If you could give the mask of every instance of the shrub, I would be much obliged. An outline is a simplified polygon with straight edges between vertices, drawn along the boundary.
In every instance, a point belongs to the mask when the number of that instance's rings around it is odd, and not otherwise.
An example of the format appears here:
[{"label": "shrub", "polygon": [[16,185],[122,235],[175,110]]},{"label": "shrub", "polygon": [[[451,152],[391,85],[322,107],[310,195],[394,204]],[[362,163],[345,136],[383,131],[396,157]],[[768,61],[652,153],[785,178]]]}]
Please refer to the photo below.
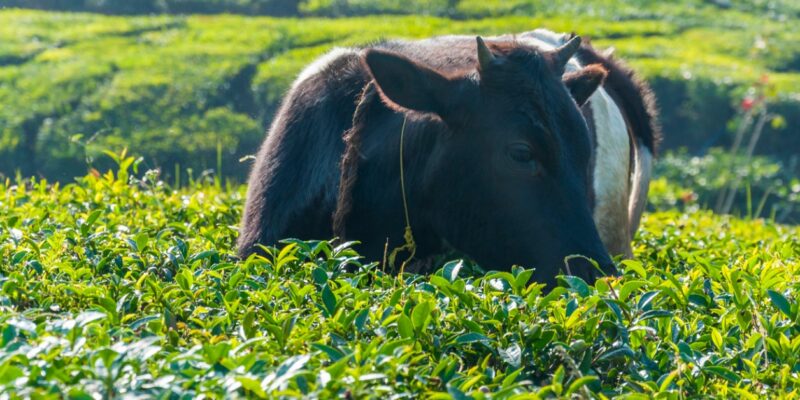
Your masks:
[{"label": "shrub", "polygon": [[733,201],[734,207],[731,211],[735,214],[750,218],[771,218],[783,223],[800,223],[800,182],[794,170],[769,157],[758,157],[747,159],[741,155],[733,156],[727,151],[719,148],[715,148],[701,156],[692,156],[685,150],[665,154],[657,165],[655,174],[665,181],[655,185],[654,196],[650,197],[656,208],[666,208],[696,204],[706,209],[713,209],[719,206],[720,197],[723,191],[731,187],[735,182],[739,182]]},{"label": "shrub", "polygon": [[747,221],[700,212],[662,212],[646,215],[634,246],[636,259],[621,263],[622,276],[604,278],[591,287],[578,278],[564,278],[560,287],[545,295],[540,285],[527,280],[537,272],[520,268],[483,274],[466,262],[446,262],[434,275],[386,275],[379,265],[360,259],[353,246],[289,240],[266,256],[237,260],[234,247],[244,188],[202,180],[182,189],[170,188],[152,173],[134,174],[141,162],[115,154],[118,171],[91,174],[63,187],[38,179],[0,182],[3,205],[0,216],[0,391],[11,396],[104,397],[296,397],[313,398],[386,396],[444,398],[469,396],[476,398],[657,396],[661,397],[782,397],[797,390],[800,359],[800,308],[798,304],[800,246],[798,229],[761,220]]},{"label": "shrub", "polygon": [[[800,73],[794,71],[792,57],[781,55],[795,48],[799,32],[796,26],[778,19],[765,26],[764,17],[702,5],[688,13],[683,6],[652,3],[637,11],[629,2],[578,3],[563,5],[528,2],[544,9],[534,16],[506,16],[494,18],[455,20],[424,16],[376,16],[342,19],[283,19],[230,16],[172,16],[116,17],[9,10],[0,12],[0,98],[8,99],[0,111],[0,174],[41,175],[64,181],[85,173],[87,148],[91,159],[100,147],[119,151],[123,146],[138,150],[153,165],[170,174],[176,165],[197,170],[216,165],[216,143],[194,143],[191,132],[211,110],[228,115],[211,124],[232,148],[224,151],[225,172],[242,181],[246,168],[237,161],[253,152],[253,142],[269,125],[280,100],[299,71],[315,57],[333,46],[359,45],[383,38],[417,38],[453,33],[487,35],[528,30],[537,27],[587,33],[601,49],[610,46],[653,84],[662,107],[667,147],[688,146],[696,151],[712,145],[727,143],[726,124],[735,113],[743,94],[766,73],[776,90],[770,108],[785,117],[787,128],[777,132],[769,127],[757,151],[777,155],[788,165],[800,136],[792,134],[800,124],[796,95],[800,90]],[[173,148],[162,144],[165,138],[176,138]]]}]

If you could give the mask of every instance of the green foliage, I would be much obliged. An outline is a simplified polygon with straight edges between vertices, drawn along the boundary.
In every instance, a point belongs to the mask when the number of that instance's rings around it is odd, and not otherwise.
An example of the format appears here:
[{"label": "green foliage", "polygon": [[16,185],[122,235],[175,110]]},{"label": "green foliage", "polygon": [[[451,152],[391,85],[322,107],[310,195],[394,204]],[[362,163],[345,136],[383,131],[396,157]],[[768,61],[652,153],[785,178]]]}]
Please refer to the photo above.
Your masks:
[{"label": "green foliage", "polygon": [[[248,166],[238,160],[253,153],[296,74],[309,62],[332,47],[357,45],[384,38],[420,38],[443,34],[494,34],[524,31],[539,27],[591,36],[598,47],[612,46],[654,85],[663,112],[668,146],[687,145],[695,147],[722,131],[749,87],[768,73],[775,111],[786,118],[785,129],[767,129],[760,151],[791,157],[788,150],[800,145],[800,135],[793,135],[800,123],[796,99],[800,89],[800,74],[796,56],[800,51],[800,32],[790,4],[750,2],[727,9],[688,0],[680,2],[574,1],[565,3],[522,0],[517,2],[467,1],[408,5],[403,2],[330,2],[337,7],[370,7],[382,12],[442,14],[460,17],[456,19],[422,16],[377,16],[335,19],[250,18],[238,16],[153,16],[121,17],[12,10],[0,11],[0,146],[0,172],[11,177],[19,170],[24,176],[40,175],[63,182],[86,172],[86,161],[100,169],[108,165],[94,165],[102,149],[127,147],[167,174],[177,166],[198,171],[216,167],[217,147],[223,146],[223,174],[242,181]],[[326,15],[324,2],[306,2],[310,13],[315,3],[320,15]],[[771,7],[769,12],[749,14],[744,11]],[[438,4],[450,11],[425,11]]]},{"label": "green foliage", "polygon": [[733,156],[728,152],[715,147],[708,154],[701,156],[691,156],[684,150],[665,154],[656,165],[656,175],[660,178],[652,184],[650,201],[656,209],[667,209],[677,207],[714,209],[722,191],[738,180],[739,184],[732,212],[737,215],[754,218],[771,218],[783,222],[800,223],[800,182],[791,169],[768,157],[756,157],[747,161],[742,155]]},{"label": "green foliage", "polygon": [[182,13],[237,13],[275,15],[294,15],[298,13],[298,7],[301,0],[137,0],[133,1],[129,0],[0,0],[0,7],[19,7],[65,11],[83,11],[116,14]]},{"label": "green foliage", "polygon": [[800,384],[800,245],[798,228],[696,212],[662,212],[646,215],[634,246],[636,259],[621,262],[622,277],[603,278],[592,287],[578,278],[569,278],[548,294],[528,279],[537,272],[520,268],[476,276],[464,262],[448,262],[431,276],[384,274],[379,264],[363,262],[352,245],[288,240],[279,248],[267,248],[267,256],[237,260],[234,247],[244,190],[203,179],[177,191],[158,181],[155,172],[136,173],[142,160],[111,153],[118,171],[89,175],[64,186],[34,179],[0,183],[0,392],[22,397],[161,397],[347,397],[506,398],[643,396],[665,398],[690,397],[779,397],[796,393]]},{"label": "green foliage", "polygon": [[550,14],[574,13],[609,16],[649,13],[651,9],[670,10],[679,7],[686,9],[707,8],[720,10],[731,9],[752,13],[761,13],[773,18],[785,18],[800,15],[800,6],[791,0],[742,0],[734,2],[721,1],[707,2],[699,0],[677,0],[666,3],[653,0],[575,0],[568,2],[553,2],[541,0],[436,0],[432,1],[374,0],[138,0],[134,2],[127,0],[0,0],[0,7],[15,7],[67,11],[85,11],[118,14],[179,13],[231,13],[258,14],[278,16],[303,14],[301,15],[349,16],[365,14],[410,14],[443,15],[463,17],[482,17],[515,14],[524,15],[545,13]]}]

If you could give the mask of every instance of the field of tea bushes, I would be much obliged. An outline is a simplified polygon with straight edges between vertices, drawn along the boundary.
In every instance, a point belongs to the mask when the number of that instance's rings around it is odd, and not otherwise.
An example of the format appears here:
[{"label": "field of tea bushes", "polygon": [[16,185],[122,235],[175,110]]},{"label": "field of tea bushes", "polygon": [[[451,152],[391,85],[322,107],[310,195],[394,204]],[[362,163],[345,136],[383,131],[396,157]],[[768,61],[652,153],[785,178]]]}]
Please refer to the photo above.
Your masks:
[{"label": "field of tea bushes", "polygon": [[[417,38],[443,34],[497,34],[546,27],[556,31],[573,31],[592,38],[599,47],[612,46],[651,82],[659,96],[668,145],[700,145],[724,132],[746,90],[767,81],[765,92],[776,111],[788,121],[784,129],[767,129],[760,148],[764,152],[787,156],[792,144],[800,146],[798,100],[800,89],[800,29],[794,9],[786,5],[752,14],[736,8],[722,8],[709,3],[617,2],[572,1],[573,6],[547,6],[541,1],[521,0],[505,7],[501,2],[458,1],[459,19],[412,15],[402,16],[377,15],[338,19],[249,17],[229,15],[127,17],[0,9],[0,166],[0,173],[11,177],[19,170],[23,176],[37,175],[64,182],[86,173],[88,167],[108,168],[99,156],[103,150],[119,151],[125,147],[145,157],[148,168],[160,167],[166,176],[191,168],[197,175],[208,168],[241,181],[249,165],[239,161],[259,144],[286,88],[306,63],[334,46],[363,44],[382,38]],[[309,2],[323,8],[326,2]]]},{"label": "field of tea bushes", "polygon": [[[299,2],[298,14],[315,18],[248,17],[239,15],[169,15],[119,16],[6,9],[0,11],[0,398],[359,398],[496,399],[577,398],[800,398],[800,227],[774,221],[796,222],[800,203],[800,180],[784,162],[800,148],[800,7],[790,1],[615,1],[471,0],[398,3],[392,0],[310,0]],[[284,93],[303,66],[332,47],[363,44],[383,38],[416,38],[455,33],[490,35],[539,28],[579,32],[600,47],[612,47],[654,85],[662,109],[667,148],[687,144],[691,150],[664,154],[656,172],[649,207],[634,243],[634,259],[620,262],[621,277],[605,277],[591,287],[578,278],[565,277],[551,293],[529,280],[536,270],[490,271],[466,261],[443,261],[432,275],[392,275],[390,267],[360,258],[358,245],[288,240],[264,257],[236,258],[235,243],[246,188],[239,185]],[[742,115],[740,104],[744,96],[760,96],[779,122],[768,124],[757,152],[773,156],[755,158],[708,147],[726,144]],[[705,211],[732,182],[740,183],[733,217]],[[236,7],[254,7],[268,0],[238,0]],[[322,17],[380,13],[339,19]],[[230,0],[213,0],[226,8]]]},{"label": "field of tea bushes", "polygon": [[603,278],[593,287],[578,278],[565,278],[561,286],[546,295],[539,284],[527,282],[536,271],[517,268],[510,272],[487,272],[462,261],[447,262],[432,276],[386,274],[382,265],[361,260],[354,245],[288,241],[265,258],[236,259],[234,246],[244,187],[226,186],[209,177],[177,190],[158,180],[155,172],[142,173],[140,161],[117,155],[117,172],[93,173],[63,186],[36,179],[0,182],[0,392],[13,398],[170,397],[341,398],[525,399],[556,396],[590,398],[780,397],[797,398],[800,382],[800,229],[759,220],[743,220],[702,211],[648,213],[635,243],[635,259],[621,263],[622,277]]}]

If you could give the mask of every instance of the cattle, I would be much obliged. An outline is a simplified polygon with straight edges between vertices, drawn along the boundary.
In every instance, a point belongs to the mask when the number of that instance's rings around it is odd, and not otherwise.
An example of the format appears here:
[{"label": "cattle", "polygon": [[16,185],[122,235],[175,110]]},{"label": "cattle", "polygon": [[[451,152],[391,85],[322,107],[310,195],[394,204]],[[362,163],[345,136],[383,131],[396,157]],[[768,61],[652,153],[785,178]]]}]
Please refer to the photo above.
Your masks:
[{"label": "cattle", "polygon": [[[282,103],[252,168],[238,245],[241,258],[259,251],[259,245],[276,245],[281,238],[322,239],[339,235],[341,240],[359,240],[361,253],[370,260],[380,260],[413,237],[416,260],[454,251],[474,260],[486,268],[509,269],[513,264],[536,268],[534,279],[552,286],[558,273],[572,274],[592,282],[599,276],[616,273],[610,254],[630,255],[630,235],[640,214],[651,159],[635,151],[641,147],[653,154],[654,140],[638,130],[608,90],[596,91],[608,75],[612,87],[619,80],[630,82],[634,91],[618,97],[632,100],[650,119],[654,114],[644,86],[623,67],[581,43],[580,38],[545,34],[537,30],[527,34],[481,39],[454,35],[417,41],[387,41],[360,48],[335,49],[313,63],[299,75]],[[610,130],[615,136],[623,130],[628,140],[623,145],[617,136],[607,139]],[[589,65],[571,61],[577,55],[591,61]],[[596,268],[586,258],[596,261]]]}]

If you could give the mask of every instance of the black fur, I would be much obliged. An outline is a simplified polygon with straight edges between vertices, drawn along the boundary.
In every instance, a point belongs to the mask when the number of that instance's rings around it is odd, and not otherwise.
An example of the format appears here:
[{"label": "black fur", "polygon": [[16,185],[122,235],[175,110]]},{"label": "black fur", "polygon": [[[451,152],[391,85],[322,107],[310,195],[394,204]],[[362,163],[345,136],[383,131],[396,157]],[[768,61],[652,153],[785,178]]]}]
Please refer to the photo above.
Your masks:
[{"label": "black fur", "polygon": [[[404,159],[410,217],[419,259],[454,248],[489,268],[508,268],[514,264],[539,268],[536,279],[552,284],[558,271],[570,272],[591,281],[599,275],[584,262],[569,262],[570,271],[564,271],[564,256],[582,254],[598,260],[607,274],[614,271],[591,217],[589,163],[592,151],[587,125],[547,53],[508,40],[488,43],[497,58],[487,70],[477,71],[474,40],[471,45],[456,36],[413,42],[382,42],[355,54],[341,56],[320,72],[297,84],[287,95],[253,168],[239,242],[240,256],[245,257],[257,250],[257,244],[274,245],[280,238],[329,239],[339,188],[340,164],[345,148],[343,134],[351,128],[354,110],[365,85],[375,77],[381,95],[373,100],[360,133],[358,173],[352,189],[352,208],[345,221],[347,238],[364,242],[360,250],[368,259],[382,260],[387,242],[389,250],[402,244],[405,225],[400,187],[399,148],[401,126],[406,119]],[[595,75],[586,77],[599,85]],[[392,80],[398,76],[410,81]]]}]

